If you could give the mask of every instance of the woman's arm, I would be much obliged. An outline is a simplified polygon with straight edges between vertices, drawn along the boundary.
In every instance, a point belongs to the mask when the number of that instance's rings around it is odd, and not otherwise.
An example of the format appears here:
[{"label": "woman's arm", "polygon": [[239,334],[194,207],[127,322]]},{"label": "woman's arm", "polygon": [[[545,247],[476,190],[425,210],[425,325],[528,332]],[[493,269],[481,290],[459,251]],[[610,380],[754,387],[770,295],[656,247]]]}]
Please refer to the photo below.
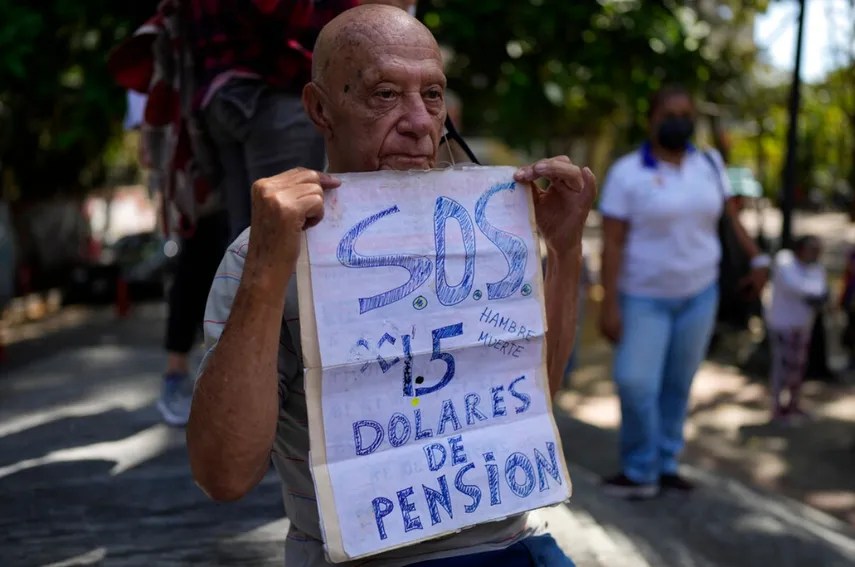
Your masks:
[{"label": "woman's arm", "polygon": [[610,342],[615,343],[620,340],[622,325],[619,305],[618,282],[629,225],[628,221],[603,216],[603,242],[601,280],[604,290],[604,296],[600,314],[600,326],[601,332]]},{"label": "woman's arm", "polygon": [[745,253],[751,260],[751,271],[741,284],[749,291],[752,296],[759,296],[768,279],[771,260],[759,247],[753,238],[749,235],[741,221],[738,208],[735,199],[731,198],[725,202],[725,214],[729,217],[739,244]]}]

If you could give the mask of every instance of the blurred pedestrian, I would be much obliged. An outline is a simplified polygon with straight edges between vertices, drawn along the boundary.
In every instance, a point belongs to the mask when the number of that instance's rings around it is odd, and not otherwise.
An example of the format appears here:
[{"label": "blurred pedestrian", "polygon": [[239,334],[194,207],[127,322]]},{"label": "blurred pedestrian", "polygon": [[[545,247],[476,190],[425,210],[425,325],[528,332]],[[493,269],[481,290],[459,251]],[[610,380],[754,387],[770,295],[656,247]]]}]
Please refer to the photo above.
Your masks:
[{"label": "blurred pedestrian", "polygon": [[[249,224],[250,187],[254,181],[299,166],[318,169],[324,168],[323,141],[305,115],[299,96],[310,76],[311,48],[321,27],[341,11],[361,3],[357,0],[286,0],[237,2],[233,0],[165,0],[158,5],[157,13],[111,56],[111,68],[119,83],[135,91],[148,94],[143,125],[143,163],[149,170],[150,184],[163,191],[165,227],[180,236],[180,246],[170,298],[165,345],[168,353],[162,393],[157,405],[167,424],[185,425],[188,419],[193,385],[188,357],[202,322],[207,294],[226,245]],[[376,0],[406,9],[415,6],[414,0]],[[130,98],[128,107],[139,108],[138,97]]]},{"label": "blurred pedestrian", "polygon": [[769,262],[743,228],[730,200],[730,185],[719,153],[699,150],[691,144],[696,113],[689,91],[677,86],[662,89],[652,96],[649,107],[649,139],[637,150],[619,159],[609,171],[602,192],[603,237],[602,280],[604,295],[599,325],[604,336],[615,345],[614,376],[621,405],[620,453],[622,473],[603,482],[610,494],[631,498],[652,498],[663,488],[690,490],[693,486],[678,474],[678,456],[684,444],[683,431],[690,389],[695,374],[706,353],[716,316],[721,246],[717,230],[723,213],[733,225],[741,246],[752,259],[751,285],[757,294],[766,282]]},{"label": "blurred pedestrian", "polygon": [[167,360],[157,407],[165,423],[176,426],[186,425],[189,415],[193,384],[189,355],[200,336],[207,295],[217,268],[228,243],[228,224],[220,193],[210,180],[218,178],[217,165],[211,161],[210,143],[197,127],[191,101],[193,95],[192,62],[186,49],[186,37],[180,24],[183,5],[179,0],[167,0],[160,3],[155,14],[110,55],[110,68],[118,83],[129,89],[124,124],[127,129],[140,129],[140,163],[147,171],[149,189],[161,195],[163,227],[168,236],[177,236],[178,246],[173,280],[168,292],[168,312],[164,344]]},{"label": "blurred pedestrian", "polygon": [[230,240],[235,239],[250,223],[250,188],[257,179],[274,176],[295,166],[323,171],[325,164],[323,139],[306,115],[301,100],[302,87],[310,80],[312,48],[320,29],[338,14],[361,3],[383,3],[413,10],[415,0],[328,0],[321,2],[305,0],[185,0],[189,3],[188,26],[196,68],[197,88],[193,102],[199,110],[203,124],[214,142],[216,159],[223,171],[222,184],[229,217]]},{"label": "blurred pedestrian", "polygon": [[[825,269],[819,261],[822,249],[820,240],[813,236],[804,236],[797,240],[792,251],[783,249],[776,255],[773,271],[771,304],[766,313],[767,328],[769,332],[772,358],[770,377],[772,418],[776,421],[785,421],[793,417],[804,417],[805,413],[799,408],[801,386],[804,378],[812,329],[818,312],[828,301],[828,287]],[[786,404],[782,398],[786,395]]]},{"label": "blurred pedestrian", "polygon": [[848,369],[851,370],[855,369],[855,248],[848,253],[844,277],[842,290],[839,302],[840,307],[846,317],[846,322],[845,327],[841,336],[841,344],[848,356]]}]

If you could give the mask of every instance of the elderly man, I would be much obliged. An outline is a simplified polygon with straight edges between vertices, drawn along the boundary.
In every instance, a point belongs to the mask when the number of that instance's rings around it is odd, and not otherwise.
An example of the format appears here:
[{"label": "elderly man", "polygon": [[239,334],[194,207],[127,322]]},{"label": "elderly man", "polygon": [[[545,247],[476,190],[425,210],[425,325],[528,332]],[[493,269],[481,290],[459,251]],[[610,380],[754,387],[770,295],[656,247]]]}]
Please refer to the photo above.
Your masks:
[{"label": "elderly man", "polygon": [[[334,173],[433,168],[435,164],[445,115],[445,80],[438,44],[426,28],[402,10],[373,5],[350,9],[325,26],[316,44],[311,80],[302,93],[308,115],[324,137],[329,158],[329,173],[297,169],[255,182],[252,188],[252,225],[227,251],[209,298],[206,331],[209,349],[198,378],[187,435],[191,466],[196,481],[212,499],[238,500],[260,481],[272,460],[282,480],[286,512],[291,521],[286,550],[286,567],[326,566],[311,474],[307,463],[309,444],[300,352],[294,275],[303,230],[323,221],[325,189],[339,186]],[[545,192],[534,187],[536,222],[548,248],[549,268],[545,282],[547,309],[547,363],[551,388],[558,387],[574,339],[576,299],[574,285],[579,279],[582,228],[596,191],[593,175],[563,156],[539,161],[516,172],[516,181],[529,184],[544,177],[550,184]],[[525,514],[376,556],[359,565],[572,565],[545,530]]]}]

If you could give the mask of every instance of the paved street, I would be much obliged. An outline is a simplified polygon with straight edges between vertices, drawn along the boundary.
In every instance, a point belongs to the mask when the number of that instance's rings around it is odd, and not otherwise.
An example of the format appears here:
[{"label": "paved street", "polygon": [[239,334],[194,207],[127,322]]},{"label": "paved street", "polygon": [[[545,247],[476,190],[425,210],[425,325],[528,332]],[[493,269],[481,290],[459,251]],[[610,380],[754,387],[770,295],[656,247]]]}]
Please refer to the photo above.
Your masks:
[{"label": "paved street", "polygon": [[[183,445],[183,432],[160,425],[152,405],[157,395],[162,356],[157,347],[163,316],[161,306],[143,306],[129,320],[115,321],[108,309],[64,329],[11,350],[12,368],[3,368],[0,383],[0,556],[4,565],[282,565],[286,520],[282,516],[278,487],[271,474],[241,503],[222,505],[208,502],[190,480]],[[840,566],[855,564],[855,540],[850,526],[789,499],[754,490],[729,478],[690,467],[686,469],[702,486],[690,498],[671,494],[652,502],[632,503],[606,498],[597,487],[597,474],[607,473],[614,464],[615,431],[572,417],[572,412],[558,411],[558,419],[575,485],[572,503],[543,512],[561,545],[571,553],[580,567],[813,565]]]}]

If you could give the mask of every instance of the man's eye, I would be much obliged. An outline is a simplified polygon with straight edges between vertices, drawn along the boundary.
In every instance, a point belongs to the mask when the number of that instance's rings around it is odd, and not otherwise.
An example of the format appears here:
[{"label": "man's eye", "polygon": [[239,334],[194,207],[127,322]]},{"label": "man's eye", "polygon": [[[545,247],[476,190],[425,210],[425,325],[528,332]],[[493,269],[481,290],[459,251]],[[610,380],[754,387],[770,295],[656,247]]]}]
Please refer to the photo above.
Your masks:
[{"label": "man's eye", "polygon": [[442,91],[439,89],[431,89],[425,93],[425,98],[429,100],[442,100]]},{"label": "man's eye", "polygon": [[389,89],[383,89],[376,92],[376,96],[383,100],[389,101],[395,99],[396,94],[393,90]]}]

